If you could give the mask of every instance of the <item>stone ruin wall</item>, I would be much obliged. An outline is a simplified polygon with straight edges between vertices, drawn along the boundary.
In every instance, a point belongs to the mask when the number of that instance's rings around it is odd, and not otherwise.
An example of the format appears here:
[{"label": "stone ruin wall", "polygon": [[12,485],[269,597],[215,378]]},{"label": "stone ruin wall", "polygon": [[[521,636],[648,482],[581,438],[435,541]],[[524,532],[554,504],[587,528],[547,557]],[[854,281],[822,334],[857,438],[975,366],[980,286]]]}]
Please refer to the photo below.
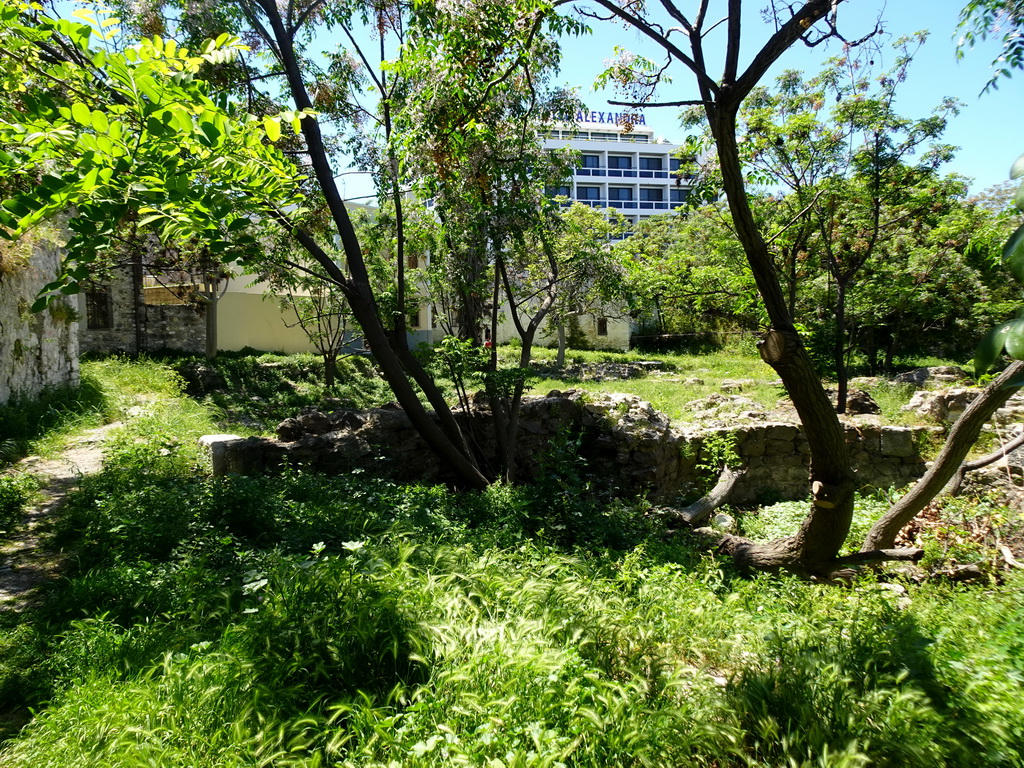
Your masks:
[{"label": "stone ruin wall", "polygon": [[[42,287],[53,280],[59,271],[64,251],[59,243],[39,235],[35,241],[23,245],[15,244],[0,266],[0,405],[16,398],[34,398],[48,388],[77,385],[79,378],[78,355],[78,327],[75,310],[64,300],[60,300],[41,313],[31,313],[30,308]],[[19,248],[27,248],[23,264],[19,260]]]},{"label": "stone ruin wall", "polygon": [[196,354],[205,353],[205,308],[182,304],[146,304],[144,291],[132,283],[130,267],[115,272],[115,279],[101,287],[109,291],[110,301],[109,328],[87,328],[84,292],[79,300],[79,312],[81,316],[80,339],[81,351],[98,353],[121,352],[132,354],[170,350]]},{"label": "stone ruin wall", "polygon": [[[809,447],[800,427],[792,423],[776,422],[702,428],[671,425],[667,417],[633,395],[610,395],[593,402],[572,391],[525,399],[521,416],[519,451],[525,479],[538,470],[540,457],[562,441],[565,450],[582,457],[597,482],[614,483],[617,492],[624,495],[646,494],[653,502],[670,503],[716,481],[723,446],[731,444],[735,462],[747,470],[730,497],[730,504],[749,504],[770,500],[805,498],[808,492]],[[279,426],[280,439],[219,437],[213,441],[215,473],[249,474],[275,470],[287,461],[332,474],[370,465],[403,481],[445,482],[453,480],[418,436],[401,409],[389,408],[366,411],[308,412]],[[850,421],[845,428],[855,469],[866,487],[904,486],[922,475],[925,467],[916,445],[928,428],[886,427]],[[489,411],[473,406],[480,423],[474,435],[485,456],[495,455],[488,438]]]}]

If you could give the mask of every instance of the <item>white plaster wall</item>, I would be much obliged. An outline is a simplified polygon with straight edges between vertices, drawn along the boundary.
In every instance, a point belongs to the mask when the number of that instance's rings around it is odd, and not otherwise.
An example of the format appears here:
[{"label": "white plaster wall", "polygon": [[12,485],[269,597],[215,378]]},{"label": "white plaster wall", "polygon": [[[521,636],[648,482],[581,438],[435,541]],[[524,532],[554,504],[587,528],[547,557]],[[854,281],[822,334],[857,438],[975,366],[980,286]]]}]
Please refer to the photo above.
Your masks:
[{"label": "white plaster wall", "polygon": [[[598,335],[598,315],[580,315],[575,318],[580,330],[587,340],[588,346],[593,349],[616,351],[628,351],[630,346],[632,327],[630,320],[606,316],[607,335]],[[547,347],[558,347],[558,333],[557,326],[545,319],[535,340],[535,345]],[[514,339],[519,339],[519,335],[513,323],[507,319],[498,324],[497,341],[500,345]]]}]

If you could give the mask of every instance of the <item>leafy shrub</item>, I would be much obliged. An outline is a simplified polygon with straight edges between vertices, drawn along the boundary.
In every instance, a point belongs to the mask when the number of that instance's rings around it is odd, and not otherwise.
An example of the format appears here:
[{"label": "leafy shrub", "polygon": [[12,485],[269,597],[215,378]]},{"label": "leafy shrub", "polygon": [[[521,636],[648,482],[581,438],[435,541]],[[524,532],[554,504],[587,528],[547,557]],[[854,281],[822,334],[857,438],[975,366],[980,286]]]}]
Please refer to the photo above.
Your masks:
[{"label": "leafy shrub", "polygon": [[37,487],[36,481],[28,475],[22,474],[15,475],[0,475],[0,533],[6,533],[20,520],[25,507],[28,503]]}]

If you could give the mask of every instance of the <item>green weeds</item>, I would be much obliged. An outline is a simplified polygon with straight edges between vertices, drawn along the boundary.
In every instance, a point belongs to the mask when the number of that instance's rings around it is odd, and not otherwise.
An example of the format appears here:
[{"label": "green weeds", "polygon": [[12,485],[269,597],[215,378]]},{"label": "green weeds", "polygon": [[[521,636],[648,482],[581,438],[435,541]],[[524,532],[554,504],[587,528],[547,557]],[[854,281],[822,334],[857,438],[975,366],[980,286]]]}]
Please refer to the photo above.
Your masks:
[{"label": "green weeds", "polygon": [[[214,425],[218,412],[182,398],[173,376],[139,407],[114,438],[104,469],[70,497],[56,536],[75,555],[72,568],[26,613],[0,615],[0,725],[6,728],[0,759],[4,766],[506,766],[808,766],[1015,766],[1024,763],[1024,581],[1019,577],[982,588],[880,584],[867,575],[845,590],[778,576],[739,577],[726,561],[697,552],[656,526],[641,503],[611,502],[590,487],[571,437],[555,441],[534,487],[495,486],[477,494],[395,484],[363,472],[326,478],[292,470],[275,477],[206,478],[196,471],[195,434]],[[806,511],[804,504],[777,505],[742,520],[746,533],[759,539],[791,534]],[[1011,531],[998,509],[971,511],[949,511],[949,517]],[[856,529],[861,532],[889,501],[879,495],[859,499]]]}]

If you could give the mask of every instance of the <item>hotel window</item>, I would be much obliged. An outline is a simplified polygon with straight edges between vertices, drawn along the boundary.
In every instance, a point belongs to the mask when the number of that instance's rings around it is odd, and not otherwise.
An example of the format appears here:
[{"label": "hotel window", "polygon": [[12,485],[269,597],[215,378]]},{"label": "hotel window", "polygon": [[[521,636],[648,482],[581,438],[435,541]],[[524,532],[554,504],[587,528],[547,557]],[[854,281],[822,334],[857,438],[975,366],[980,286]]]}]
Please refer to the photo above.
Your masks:
[{"label": "hotel window", "polygon": [[108,288],[96,288],[85,292],[86,325],[88,330],[100,330],[112,328],[111,296]]},{"label": "hotel window", "polygon": [[662,170],[662,158],[658,157],[639,157],[639,168],[642,170],[647,170],[658,171]]},{"label": "hotel window", "polygon": [[670,158],[670,168],[669,170],[674,172],[680,169],[681,160],[678,158]]},{"label": "hotel window", "polygon": [[577,200],[585,200],[596,201],[600,199],[601,188],[596,186],[577,186]]},{"label": "hotel window", "polygon": [[629,201],[633,200],[633,192],[632,188],[626,187],[609,187],[608,191],[609,201]]},{"label": "hotel window", "polygon": [[582,159],[581,167],[586,168],[600,168],[600,155],[590,155],[584,154],[581,159]]},{"label": "hotel window", "polygon": [[571,187],[567,185],[561,186],[552,186],[546,188],[546,194],[550,197],[556,197],[560,196],[571,197],[572,192]]},{"label": "hotel window", "polygon": [[672,189],[670,192],[670,200],[673,204],[678,205],[685,203],[689,193],[689,189]]},{"label": "hotel window", "polygon": [[632,168],[632,158],[627,156],[616,156],[610,155],[608,158],[608,168],[613,169],[628,169]]},{"label": "hotel window", "polygon": [[660,188],[641,188],[639,191],[639,199],[642,201],[660,202],[664,200],[664,190]]}]

